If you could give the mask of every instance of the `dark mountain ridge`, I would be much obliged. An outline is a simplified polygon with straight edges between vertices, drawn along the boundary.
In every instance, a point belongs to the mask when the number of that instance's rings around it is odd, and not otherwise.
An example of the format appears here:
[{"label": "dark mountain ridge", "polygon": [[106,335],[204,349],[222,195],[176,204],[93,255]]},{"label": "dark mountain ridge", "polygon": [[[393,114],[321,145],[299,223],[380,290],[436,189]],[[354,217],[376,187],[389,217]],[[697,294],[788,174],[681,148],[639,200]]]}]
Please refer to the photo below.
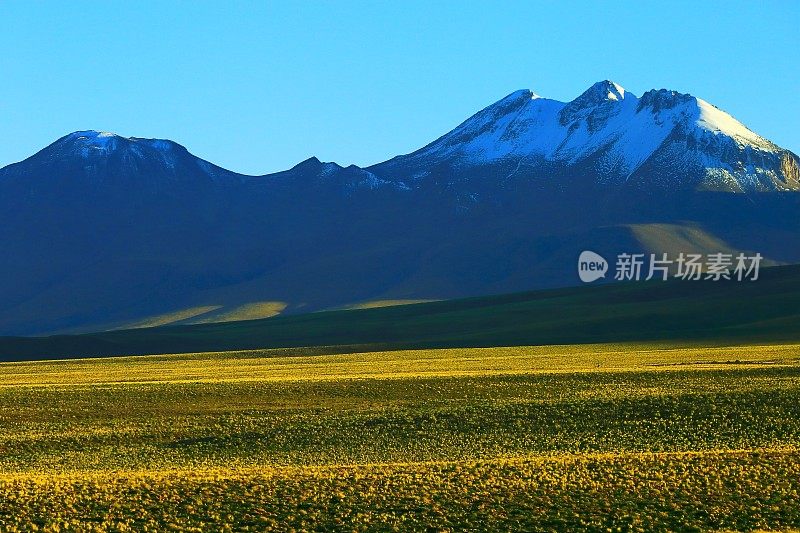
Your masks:
[{"label": "dark mountain ridge", "polygon": [[7,258],[0,264],[0,334],[36,334],[121,327],[151,317],[194,309],[229,308],[261,302],[284,302],[288,313],[328,309],[371,300],[449,298],[578,284],[574,263],[583,248],[605,253],[664,251],[685,247],[702,251],[741,250],[761,252],[774,263],[800,262],[800,196],[797,189],[797,156],[761,138],[713,106],[688,95],[656,90],[637,98],[612,82],[600,82],[571,103],[559,103],[521,90],[483,110],[446,135],[418,151],[368,168],[345,167],[311,158],[286,171],[263,176],[246,176],[226,170],[194,156],[178,143],[88,131],[69,134],[24,161],[0,169],[0,242]]}]

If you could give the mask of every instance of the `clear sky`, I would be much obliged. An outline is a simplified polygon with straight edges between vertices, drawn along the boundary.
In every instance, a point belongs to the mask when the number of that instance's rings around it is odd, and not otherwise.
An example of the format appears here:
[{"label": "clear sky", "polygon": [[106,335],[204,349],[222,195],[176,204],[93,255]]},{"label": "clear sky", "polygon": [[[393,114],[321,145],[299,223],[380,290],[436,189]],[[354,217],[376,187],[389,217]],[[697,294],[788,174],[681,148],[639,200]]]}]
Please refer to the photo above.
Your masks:
[{"label": "clear sky", "polygon": [[378,1],[364,2],[36,2],[4,0],[0,2],[0,120],[4,133],[0,148],[0,166],[23,159],[68,132],[84,129],[112,131],[125,136],[170,138],[197,155],[234,171],[257,174],[285,169],[313,155],[327,161],[367,165],[419,148],[481,109],[517,89],[528,88],[545,97],[570,101],[595,81],[610,79],[638,95],[654,87],[694,93],[732,114],[756,132],[793,151],[800,153],[800,1],[661,1],[567,2]]}]

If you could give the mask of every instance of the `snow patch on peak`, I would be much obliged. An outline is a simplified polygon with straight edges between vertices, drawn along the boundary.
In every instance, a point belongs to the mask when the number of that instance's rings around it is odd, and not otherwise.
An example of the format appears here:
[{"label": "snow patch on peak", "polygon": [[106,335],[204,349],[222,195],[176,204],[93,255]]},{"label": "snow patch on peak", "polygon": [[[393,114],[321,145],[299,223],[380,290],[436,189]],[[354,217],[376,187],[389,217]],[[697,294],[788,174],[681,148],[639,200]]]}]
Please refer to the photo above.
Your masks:
[{"label": "snow patch on peak", "polygon": [[625,98],[625,89],[619,85],[611,81],[611,89],[607,95],[608,99],[621,100]]},{"label": "snow patch on peak", "polygon": [[598,104],[604,101],[622,101],[625,97],[627,91],[618,84],[609,80],[604,80],[594,84],[581,95],[572,102],[580,102],[583,104]]},{"label": "snow patch on peak", "polygon": [[572,128],[578,128],[582,127],[578,122],[587,122],[586,127],[593,133],[603,128],[611,117],[630,107],[638,99],[631,93],[626,99],[626,92],[621,86],[608,80],[594,84],[578,97],[564,106],[559,118],[560,125]]},{"label": "snow patch on peak", "polygon": [[698,114],[696,122],[697,126],[716,135],[721,134],[732,137],[740,142],[751,144],[763,149],[770,151],[777,151],[777,147],[765,139],[753,132],[732,116],[713,105],[701,99],[696,98],[698,110]]},{"label": "snow patch on peak", "polygon": [[112,141],[120,140],[124,138],[112,132],[89,130],[82,131],[77,131],[70,134],[65,137],[65,140],[72,142],[78,142],[85,145],[89,144],[94,145],[103,145]]},{"label": "snow patch on peak", "polygon": [[92,130],[80,130],[69,134],[67,138],[71,139],[86,138],[111,137],[119,136],[112,132]]},{"label": "snow patch on peak", "polygon": [[115,134],[108,132],[101,132],[93,130],[75,132],[66,136],[65,141],[70,151],[78,152],[82,158],[86,159],[90,157],[94,154],[108,153],[116,149],[123,138]]},{"label": "snow patch on peak", "polygon": [[124,137],[112,132],[91,130],[83,130],[74,132],[66,136],[65,140],[72,142],[77,142],[83,145],[89,145],[99,147],[107,146],[111,143],[116,144],[117,142],[124,141],[132,145],[136,144],[148,146],[159,151],[168,151],[180,145],[172,141],[164,139],[129,137]]},{"label": "snow patch on peak", "polygon": [[91,130],[75,131],[57,141],[48,152],[51,158],[60,159],[66,159],[77,156],[84,160],[86,164],[95,165],[98,161],[113,155],[118,155],[130,164],[134,165],[143,160],[160,161],[169,168],[174,170],[179,154],[186,151],[182,146],[170,140],[132,137],[123,137],[111,132]]},{"label": "snow patch on peak", "polygon": [[513,92],[490,106],[484,109],[484,111],[518,107],[526,105],[529,101],[534,100],[542,99],[541,96],[528,89],[522,89]]}]

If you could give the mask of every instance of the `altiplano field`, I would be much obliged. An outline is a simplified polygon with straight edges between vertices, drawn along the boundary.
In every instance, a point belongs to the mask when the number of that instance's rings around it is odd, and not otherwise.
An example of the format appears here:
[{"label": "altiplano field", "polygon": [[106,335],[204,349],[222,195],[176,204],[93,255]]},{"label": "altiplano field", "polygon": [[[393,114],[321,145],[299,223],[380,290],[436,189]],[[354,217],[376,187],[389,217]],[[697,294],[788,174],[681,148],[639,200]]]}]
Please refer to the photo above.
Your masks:
[{"label": "altiplano field", "polygon": [[415,350],[312,356],[307,348],[0,364],[0,531],[251,530],[558,530],[637,531],[794,529],[800,524],[800,344],[713,347],[629,344]]}]

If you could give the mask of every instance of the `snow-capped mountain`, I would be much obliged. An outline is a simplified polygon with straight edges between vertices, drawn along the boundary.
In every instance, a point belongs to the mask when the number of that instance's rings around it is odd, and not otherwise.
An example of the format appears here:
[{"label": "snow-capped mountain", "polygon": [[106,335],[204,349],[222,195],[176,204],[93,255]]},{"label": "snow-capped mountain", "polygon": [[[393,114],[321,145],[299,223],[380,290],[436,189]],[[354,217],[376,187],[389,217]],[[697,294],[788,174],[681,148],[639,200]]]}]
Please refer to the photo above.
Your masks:
[{"label": "snow-capped mountain", "polygon": [[227,180],[241,181],[240,176],[190,154],[186,148],[172,141],[162,139],[126,138],[113,133],[90,130],[74,132],[63,137],[22,163],[7,167],[3,172],[9,174],[20,168],[28,173],[42,168],[51,173],[55,171],[81,174],[92,180],[120,179],[145,176],[150,183],[168,182],[173,180],[200,179],[223,182]]},{"label": "snow-capped mountain", "polygon": [[664,90],[650,91],[639,97],[608,81],[598,83],[567,104],[519,90],[472,116],[457,128],[416,152],[365,168],[307,159],[286,171],[260,176],[240,175],[201,159],[173,141],[122,136],[98,131],[80,131],[64,136],[27,159],[0,169],[0,334],[37,334],[124,326],[214,309],[224,310],[268,302],[289,312],[318,310],[373,300],[438,299],[578,284],[573,265],[581,250],[589,249],[611,258],[615,253],[757,251],[774,262],[800,262],[800,179],[797,156],[752,132],[724,112],[695,97]]},{"label": "snow-capped mountain", "polygon": [[562,102],[541,97],[528,90],[517,91],[479,112],[445,135],[416,152],[395,158],[370,169],[378,175],[416,183],[437,172],[439,178],[458,180],[473,178],[505,181],[510,179],[565,180],[571,182],[679,189],[693,189],[738,192],[800,190],[800,175],[797,156],[756,134],[725,112],[699,98],[667,90],[652,90],[638,97],[610,80],[595,84],[571,102]]}]

